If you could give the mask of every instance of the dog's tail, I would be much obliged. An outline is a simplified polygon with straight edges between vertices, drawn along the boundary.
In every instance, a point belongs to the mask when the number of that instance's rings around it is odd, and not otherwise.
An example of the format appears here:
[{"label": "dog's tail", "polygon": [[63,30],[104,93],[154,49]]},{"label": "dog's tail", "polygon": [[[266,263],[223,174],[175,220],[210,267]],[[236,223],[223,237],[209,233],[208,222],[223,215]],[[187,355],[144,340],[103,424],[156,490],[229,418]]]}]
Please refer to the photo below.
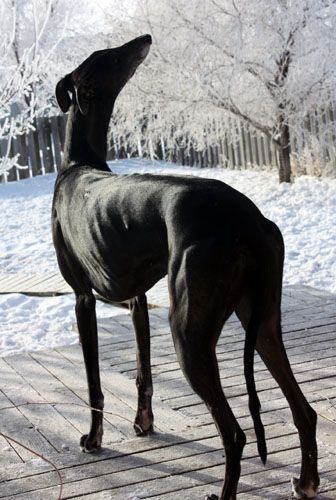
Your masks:
[{"label": "dog's tail", "polygon": [[257,393],[254,376],[254,354],[256,345],[257,335],[260,324],[260,316],[259,311],[254,311],[248,324],[246,330],[246,334],[244,350],[244,372],[249,400],[249,408],[251,416],[253,420],[257,443],[258,452],[263,464],[266,464],[267,456],[267,450],[264,427],[260,415],[260,401]]}]

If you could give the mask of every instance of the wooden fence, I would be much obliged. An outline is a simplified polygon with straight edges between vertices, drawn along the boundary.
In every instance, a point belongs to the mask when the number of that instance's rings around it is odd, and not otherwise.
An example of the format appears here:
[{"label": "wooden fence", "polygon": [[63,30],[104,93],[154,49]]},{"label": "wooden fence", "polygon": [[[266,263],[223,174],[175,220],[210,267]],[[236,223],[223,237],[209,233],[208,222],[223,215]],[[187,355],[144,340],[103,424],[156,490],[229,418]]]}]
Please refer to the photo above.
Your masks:
[{"label": "wooden fence", "polygon": [[[200,151],[195,149],[192,139],[188,141],[187,145],[182,145],[175,142],[173,147],[168,147],[164,138],[154,145],[150,139],[143,140],[134,146],[124,137],[116,137],[111,134],[110,148],[108,152],[108,160],[138,156],[154,159],[161,159],[188,166],[209,167],[221,166],[229,168],[268,167],[278,167],[278,153],[275,144],[265,136],[250,132],[236,122],[232,122],[230,126],[235,128],[234,140],[228,140],[227,125],[218,131],[218,141],[215,146],[209,145]],[[0,177],[0,182],[8,182],[53,172],[56,172],[61,162],[65,136],[66,120],[66,115],[38,118],[35,130],[12,140],[11,155],[20,154],[18,162],[23,168],[14,168]],[[291,145],[293,158],[303,158],[307,162],[305,154],[306,149],[312,151],[312,137],[318,144],[318,152],[314,153],[321,165],[327,163],[335,175],[336,169],[336,131],[335,110],[329,108],[324,112],[310,116],[306,126],[307,134],[293,135]],[[7,144],[0,144],[0,157],[7,149]]]},{"label": "wooden fence", "polygon": [[[23,168],[12,168],[1,176],[1,182],[8,182],[53,172],[57,171],[57,169],[61,162],[65,136],[66,116],[47,117],[37,118],[35,129],[26,134],[13,139],[10,152],[12,156],[19,154],[18,164]],[[0,156],[6,152],[8,146],[4,143],[0,144]]]},{"label": "wooden fence", "polygon": [[[108,152],[108,160],[141,156],[147,158],[171,161],[183,165],[203,167],[211,167],[220,166],[232,168],[246,168],[251,165],[256,166],[277,166],[277,153],[274,145],[265,137],[253,135],[242,128],[236,141],[229,141],[224,134],[219,138],[218,145],[214,146],[210,145],[200,151],[195,149],[191,140],[188,146],[179,146],[176,142],[173,148],[168,148],[163,139],[154,145],[150,139],[140,142],[136,148],[130,145],[126,138],[111,136],[110,148]],[[23,168],[13,168],[1,176],[1,182],[8,182],[53,172],[56,172],[61,162],[65,136],[66,115],[38,118],[35,130],[12,140],[11,155],[20,154],[18,162]],[[0,157],[7,149],[7,144],[0,144]]]}]

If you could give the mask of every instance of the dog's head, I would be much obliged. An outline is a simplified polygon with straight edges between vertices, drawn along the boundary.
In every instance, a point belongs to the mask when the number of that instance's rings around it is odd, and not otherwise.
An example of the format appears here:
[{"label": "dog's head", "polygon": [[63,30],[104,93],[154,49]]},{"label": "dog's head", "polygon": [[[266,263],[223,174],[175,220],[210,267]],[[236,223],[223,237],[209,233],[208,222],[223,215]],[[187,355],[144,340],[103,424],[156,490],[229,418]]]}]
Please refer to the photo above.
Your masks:
[{"label": "dog's head", "polygon": [[105,107],[109,101],[113,105],[114,101],[126,83],[133,75],[139,65],[143,62],[147,55],[152,41],[150,35],[145,35],[134,39],[127,43],[119,47],[104,50],[96,51],[74,70],[59,81],[56,87],[56,99],[62,111],[67,113],[72,103],[78,106],[80,111],[83,115],[87,114],[92,103],[101,104]]}]

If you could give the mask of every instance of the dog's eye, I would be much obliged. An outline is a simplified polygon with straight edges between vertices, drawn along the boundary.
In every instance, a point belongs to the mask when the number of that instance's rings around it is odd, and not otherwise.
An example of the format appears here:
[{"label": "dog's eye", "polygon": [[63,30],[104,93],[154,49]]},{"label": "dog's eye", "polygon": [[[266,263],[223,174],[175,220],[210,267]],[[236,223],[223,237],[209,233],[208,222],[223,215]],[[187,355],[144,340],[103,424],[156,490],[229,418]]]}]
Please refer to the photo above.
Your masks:
[{"label": "dog's eye", "polygon": [[96,96],[96,90],[94,86],[95,85],[85,84],[87,85],[82,85],[81,90],[81,94],[84,99],[88,101],[93,100]]}]

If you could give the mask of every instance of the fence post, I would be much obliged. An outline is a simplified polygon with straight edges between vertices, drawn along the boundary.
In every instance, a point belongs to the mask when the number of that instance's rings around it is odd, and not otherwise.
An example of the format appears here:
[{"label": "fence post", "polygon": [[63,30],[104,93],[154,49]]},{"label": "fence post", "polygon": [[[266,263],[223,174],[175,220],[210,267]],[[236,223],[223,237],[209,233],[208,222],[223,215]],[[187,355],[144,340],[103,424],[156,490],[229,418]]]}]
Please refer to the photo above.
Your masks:
[{"label": "fence post", "polygon": [[43,161],[43,173],[49,173],[53,171],[53,159],[52,155],[51,134],[51,126],[48,117],[40,117],[37,121],[38,129],[38,133],[40,149]]},{"label": "fence post", "polygon": [[[16,167],[12,167],[6,174],[6,178],[7,182],[9,182],[14,181],[18,179]],[[11,140],[10,151],[10,157],[14,156],[17,152],[16,143],[16,139],[12,138]]]},{"label": "fence post", "polygon": [[50,119],[53,146],[54,166],[54,170],[57,171],[59,170],[62,160],[61,150],[62,150],[61,142],[60,137],[59,130],[58,121],[56,116],[52,116]]}]

